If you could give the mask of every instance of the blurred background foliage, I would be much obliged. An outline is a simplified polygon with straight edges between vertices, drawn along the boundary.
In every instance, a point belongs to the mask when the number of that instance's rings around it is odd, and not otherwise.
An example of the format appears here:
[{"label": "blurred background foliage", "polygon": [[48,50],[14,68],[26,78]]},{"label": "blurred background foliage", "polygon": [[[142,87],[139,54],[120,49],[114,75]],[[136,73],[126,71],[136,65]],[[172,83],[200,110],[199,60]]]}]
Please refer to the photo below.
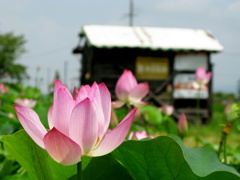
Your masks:
[{"label": "blurred background foliage", "polygon": [[26,51],[24,47],[26,41],[23,35],[14,35],[14,34],[10,32],[11,33],[0,34],[0,80],[3,81],[4,79],[8,79],[17,81],[19,83],[26,78],[28,78],[28,76],[26,72],[26,66],[17,63],[18,58]]},{"label": "blurred background foliage", "polygon": [[[232,127],[228,138],[227,149],[228,164],[232,165],[240,172],[240,149],[239,132],[240,126],[239,115],[240,109],[238,104],[238,100],[233,94],[215,93],[214,95],[213,112],[213,116],[210,122],[205,125],[196,124],[189,122],[189,126],[187,134],[184,136],[183,141],[187,147],[198,147],[207,146],[213,149],[217,153],[221,136],[222,129],[223,129],[226,122],[225,108],[228,103],[236,103],[237,119]],[[5,93],[1,94],[0,117],[0,136],[14,133],[22,128],[16,116],[13,106],[16,98],[31,99],[36,100],[36,105],[32,108],[39,116],[45,127],[48,128],[47,117],[48,110],[53,101],[53,93],[47,94],[43,94],[39,89],[14,83],[5,84],[9,90]],[[146,130],[149,136],[155,137],[170,134],[179,135],[177,127],[177,122],[171,116],[165,114],[158,109],[158,107],[151,105],[140,107],[140,111],[136,117],[131,128],[131,131],[142,131]],[[0,174],[0,178],[6,179],[7,177],[10,179],[14,177],[23,178],[27,178],[26,172],[4,149],[2,143],[0,146]],[[124,108],[114,110],[119,123],[122,119],[129,111],[127,107],[122,107]]]}]

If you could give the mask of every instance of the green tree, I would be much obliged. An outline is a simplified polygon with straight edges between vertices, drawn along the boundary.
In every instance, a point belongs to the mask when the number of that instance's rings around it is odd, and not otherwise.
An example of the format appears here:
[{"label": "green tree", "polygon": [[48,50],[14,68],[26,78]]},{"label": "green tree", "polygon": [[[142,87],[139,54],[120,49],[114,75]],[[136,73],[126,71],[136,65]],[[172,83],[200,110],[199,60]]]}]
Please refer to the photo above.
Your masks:
[{"label": "green tree", "polygon": [[23,35],[21,35],[17,36],[12,33],[8,33],[4,34],[0,34],[0,80],[4,80],[2,79],[7,76],[14,80],[16,80],[20,83],[23,79],[28,78],[28,76],[26,72],[26,67],[20,64],[16,64],[17,59],[25,52],[26,52],[24,45],[26,42]]}]

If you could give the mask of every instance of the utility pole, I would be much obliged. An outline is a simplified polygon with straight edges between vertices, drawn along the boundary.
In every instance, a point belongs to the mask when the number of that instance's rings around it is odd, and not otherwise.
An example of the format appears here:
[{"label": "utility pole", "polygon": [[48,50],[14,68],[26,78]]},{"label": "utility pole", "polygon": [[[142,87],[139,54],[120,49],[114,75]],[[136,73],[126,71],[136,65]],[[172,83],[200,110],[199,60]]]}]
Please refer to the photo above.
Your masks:
[{"label": "utility pole", "polygon": [[134,13],[133,0],[130,0],[130,4],[129,15],[129,26],[133,26],[133,19]]}]

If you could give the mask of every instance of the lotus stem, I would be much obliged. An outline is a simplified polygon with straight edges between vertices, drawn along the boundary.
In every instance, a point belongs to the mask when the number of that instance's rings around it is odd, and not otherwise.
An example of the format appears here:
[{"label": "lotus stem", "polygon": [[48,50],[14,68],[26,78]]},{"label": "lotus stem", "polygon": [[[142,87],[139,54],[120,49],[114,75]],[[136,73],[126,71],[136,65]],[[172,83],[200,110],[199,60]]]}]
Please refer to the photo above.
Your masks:
[{"label": "lotus stem", "polygon": [[82,175],[82,162],[81,160],[78,164],[77,162],[77,180],[83,180]]},{"label": "lotus stem", "polygon": [[227,122],[226,125],[222,131],[222,137],[219,144],[219,148],[218,155],[220,160],[221,151],[223,153],[223,157],[224,163],[227,163],[227,138],[230,132],[231,126],[232,126],[232,122]]}]

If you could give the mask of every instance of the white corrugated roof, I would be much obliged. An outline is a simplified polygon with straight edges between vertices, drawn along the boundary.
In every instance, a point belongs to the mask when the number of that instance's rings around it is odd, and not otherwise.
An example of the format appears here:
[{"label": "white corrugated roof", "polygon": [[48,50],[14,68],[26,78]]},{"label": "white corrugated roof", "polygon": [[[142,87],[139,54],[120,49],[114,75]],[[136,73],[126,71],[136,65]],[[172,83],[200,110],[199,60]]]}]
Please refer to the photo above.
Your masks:
[{"label": "white corrugated roof", "polygon": [[169,51],[167,50],[180,51],[203,51],[218,52],[223,50],[223,46],[208,31],[197,29],[168,28],[148,27],[140,27],[118,26],[92,25],[83,25],[81,33],[86,37],[88,42],[92,46],[100,48],[125,48],[123,47],[132,48],[142,48],[146,49],[159,50],[159,49]]}]

